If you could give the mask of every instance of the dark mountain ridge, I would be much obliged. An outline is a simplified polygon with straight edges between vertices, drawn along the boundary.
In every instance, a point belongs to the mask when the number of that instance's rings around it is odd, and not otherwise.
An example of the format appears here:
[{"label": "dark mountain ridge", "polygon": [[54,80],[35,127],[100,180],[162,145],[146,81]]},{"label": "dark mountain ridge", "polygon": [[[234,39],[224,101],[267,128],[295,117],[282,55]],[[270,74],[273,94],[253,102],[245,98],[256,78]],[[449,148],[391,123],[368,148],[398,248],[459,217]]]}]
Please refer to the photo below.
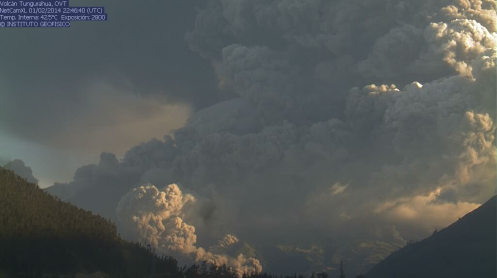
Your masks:
[{"label": "dark mountain ridge", "polygon": [[497,244],[496,235],[496,201],[497,197],[495,196],[484,204],[446,228],[436,232],[431,236],[419,242],[412,243],[392,254],[372,268],[365,276],[369,278],[456,278],[462,277],[489,278],[496,278],[496,248]]}]

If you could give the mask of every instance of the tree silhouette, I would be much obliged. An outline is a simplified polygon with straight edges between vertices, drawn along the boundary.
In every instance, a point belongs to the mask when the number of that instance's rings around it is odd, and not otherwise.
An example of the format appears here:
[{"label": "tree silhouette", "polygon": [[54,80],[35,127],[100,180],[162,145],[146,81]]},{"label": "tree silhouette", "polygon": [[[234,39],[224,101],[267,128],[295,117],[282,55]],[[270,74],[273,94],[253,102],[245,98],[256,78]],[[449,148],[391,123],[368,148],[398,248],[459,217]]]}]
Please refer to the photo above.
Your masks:
[{"label": "tree silhouette", "polygon": [[340,264],[340,276],[338,277],[342,278],[346,278],[345,272],[343,268],[343,261],[341,261]]},{"label": "tree silhouette", "polygon": [[323,272],[319,273],[317,275],[318,278],[328,278],[329,277],[327,273]]}]

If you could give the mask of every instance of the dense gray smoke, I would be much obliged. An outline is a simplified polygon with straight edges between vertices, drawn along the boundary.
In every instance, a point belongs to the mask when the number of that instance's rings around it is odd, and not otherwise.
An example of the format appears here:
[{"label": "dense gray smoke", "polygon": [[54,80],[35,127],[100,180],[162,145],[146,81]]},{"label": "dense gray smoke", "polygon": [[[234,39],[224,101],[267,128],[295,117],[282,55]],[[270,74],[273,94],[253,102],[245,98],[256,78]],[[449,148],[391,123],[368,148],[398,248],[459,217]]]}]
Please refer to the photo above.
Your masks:
[{"label": "dense gray smoke", "polygon": [[[161,138],[169,129],[181,127],[173,122],[182,121],[183,117],[171,113],[183,112],[185,106],[197,109],[209,106],[231,95],[217,89],[215,75],[207,61],[189,51],[187,44],[183,38],[185,33],[194,27],[195,3],[203,0],[178,0],[156,1],[138,7],[134,0],[94,0],[92,5],[105,6],[112,19],[102,24],[82,24],[75,22],[71,28],[43,34],[34,28],[6,29],[2,32],[2,44],[0,48],[0,130],[14,138],[65,150],[82,150],[81,155],[89,154],[97,155],[103,150],[117,152],[121,155],[131,146],[152,138]],[[154,135],[153,128],[163,130]],[[170,113],[160,110],[164,106]],[[31,51],[34,44],[38,51]],[[128,131],[134,129],[135,133]]]},{"label": "dense gray smoke", "polygon": [[[110,154],[103,154],[100,164],[86,166],[77,171],[73,183],[56,185],[49,191],[113,218],[113,211],[93,207],[85,198],[103,192],[115,205],[127,191],[147,183],[162,185],[181,183],[184,188],[203,199],[201,208],[192,210],[191,223],[186,225],[179,215],[159,221],[154,207],[138,216],[120,208],[135,192],[122,198],[117,217],[155,223],[154,229],[140,229],[144,236],[166,246],[183,228],[192,232],[193,225],[206,242],[234,233],[246,242],[256,243],[262,264],[270,270],[287,272],[317,270],[334,271],[339,261],[344,260],[358,272],[387,254],[408,240],[425,237],[435,229],[446,226],[495,194],[496,150],[495,146],[496,62],[496,2],[476,0],[442,1],[345,0],[339,1],[289,1],[211,0],[197,13],[195,28],[184,36],[191,49],[210,61],[217,75],[219,89],[235,91],[239,98],[218,103],[195,113],[184,127],[162,141],[153,140],[131,148],[120,162]],[[178,250],[194,250],[193,240],[184,237],[176,240],[189,246]],[[160,212],[170,214],[174,206]]]},{"label": "dense gray smoke", "polygon": [[120,223],[128,238],[135,241],[143,241],[155,248],[156,252],[172,255],[183,255],[189,257],[197,263],[205,262],[217,266],[225,266],[234,270],[240,278],[245,274],[258,273],[262,271],[262,267],[257,259],[247,258],[242,254],[232,257],[224,254],[225,249],[234,244],[238,243],[238,239],[233,235],[229,234],[219,241],[218,245],[211,247],[209,251],[195,246],[196,242],[195,227],[184,222],[187,213],[185,206],[195,202],[194,197],[189,194],[183,195],[177,184],[170,184],[162,192],[152,185],[143,186],[134,189],[123,197],[117,207],[117,215]]},{"label": "dense gray smoke", "polygon": [[25,179],[29,182],[31,183],[38,184],[38,181],[33,175],[32,169],[28,166],[25,165],[24,161],[17,159],[5,163],[7,164],[3,165],[2,164],[0,160],[0,166],[1,166],[6,169],[10,170],[14,172],[18,175]]}]

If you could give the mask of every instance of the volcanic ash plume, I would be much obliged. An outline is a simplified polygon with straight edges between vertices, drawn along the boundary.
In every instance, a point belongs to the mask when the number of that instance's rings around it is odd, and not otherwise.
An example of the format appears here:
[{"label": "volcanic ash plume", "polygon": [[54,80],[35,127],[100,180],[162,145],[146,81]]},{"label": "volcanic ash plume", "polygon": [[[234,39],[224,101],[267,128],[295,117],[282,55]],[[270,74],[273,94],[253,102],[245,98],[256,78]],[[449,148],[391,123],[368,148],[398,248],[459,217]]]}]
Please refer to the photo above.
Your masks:
[{"label": "volcanic ash plume", "polygon": [[162,191],[149,184],[134,189],[123,197],[118,204],[116,211],[119,221],[126,233],[126,237],[132,240],[145,241],[151,244],[159,254],[163,253],[174,255],[180,254],[192,259],[196,262],[205,262],[217,266],[225,265],[235,271],[239,277],[246,273],[262,272],[262,266],[256,258],[247,258],[241,253],[235,258],[224,254],[221,252],[231,245],[236,244],[239,240],[233,235],[227,235],[216,245],[207,250],[195,246],[197,238],[195,234],[195,227],[184,222],[186,207],[194,203],[195,199],[191,194],[184,194],[176,184],[170,184]]},{"label": "volcanic ash plume", "polygon": [[24,161],[17,159],[16,159],[9,162],[2,166],[0,163],[0,165],[6,169],[10,170],[14,172],[18,175],[25,179],[29,182],[33,183],[38,184],[38,180],[33,176],[33,173],[31,168],[25,165]]},{"label": "volcanic ash plume", "polygon": [[[267,255],[267,270],[297,272],[339,267],[332,259],[337,254],[332,247],[339,239],[345,245],[358,240],[380,240],[397,243],[403,239],[422,239],[435,228],[442,228],[472,210],[495,194],[496,168],[496,66],[497,60],[496,3],[489,0],[371,0],[320,0],[298,1],[210,0],[198,10],[195,27],[184,36],[190,48],[211,63],[221,89],[233,92],[237,97],[195,112],[184,126],[162,140],[152,140],[131,148],[120,161],[105,153],[98,165],[85,166],[76,172],[74,181],[64,186],[83,197],[109,192],[106,200],[148,182],[178,182],[206,198],[209,205],[201,217],[205,226],[196,225],[206,236],[223,235],[232,232],[252,242],[258,242],[261,254],[271,254],[275,246],[323,246],[322,258],[312,260],[320,265],[293,264],[285,262],[286,254]],[[194,229],[182,214],[183,208],[194,201],[192,196],[179,194],[174,186],[162,193],[153,187],[143,187],[134,190],[122,199],[118,212],[122,224],[137,239],[147,239],[164,251],[185,253],[194,258],[218,263],[227,251],[219,245],[204,249],[196,247]],[[244,267],[255,263],[244,258],[236,258]],[[96,201],[87,200],[87,208],[96,210]]]}]

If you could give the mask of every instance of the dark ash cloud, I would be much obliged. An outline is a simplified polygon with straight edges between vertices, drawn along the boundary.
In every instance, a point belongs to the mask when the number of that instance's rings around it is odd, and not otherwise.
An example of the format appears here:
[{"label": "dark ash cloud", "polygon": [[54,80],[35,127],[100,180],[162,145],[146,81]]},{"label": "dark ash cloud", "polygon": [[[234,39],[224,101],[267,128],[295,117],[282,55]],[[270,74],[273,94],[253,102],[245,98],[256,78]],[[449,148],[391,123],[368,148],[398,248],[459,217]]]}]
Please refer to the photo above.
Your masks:
[{"label": "dark ash cloud", "polygon": [[[256,243],[264,266],[271,270],[281,270],[280,258],[307,260],[306,269],[294,268],[286,271],[331,270],[343,258],[358,270],[365,268],[375,253],[392,251],[407,240],[425,237],[435,228],[441,228],[476,207],[495,192],[495,106],[496,62],[495,3],[491,1],[361,1],[287,1],[211,0],[199,9],[194,26],[184,35],[189,47],[212,65],[219,89],[234,93],[238,97],[208,106],[192,115],[186,125],[160,140],[154,139],[129,149],[121,160],[110,154],[102,154],[99,164],[84,166],[77,171],[72,182],[54,186],[48,190],[84,207],[115,218],[115,208],[124,195],[143,184],[152,183],[159,188],[175,182],[212,209],[207,217],[198,212],[188,224],[194,227],[201,243],[211,243],[227,234],[234,234],[250,243]],[[94,201],[95,196],[106,201],[106,208]],[[362,256],[349,256],[351,250],[356,250]]]},{"label": "dark ash cloud", "polygon": [[[77,148],[76,140],[80,133],[77,128],[99,133],[99,129],[118,126],[129,120],[108,116],[116,109],[106,99],[122,100],[120,112],[131,114],[138,119],[146,112],[162,118],[175,118],[165,113],[150,111],[158,108],[142,105],[143,100],[159,103],[176,113],[179,106],[195,110],[211,105],[223,99],[231,98],[230,93],[221,91],[217,88],[217,79],[208,61],[194,54],[188,47],[183,37],[186,32],[194,27],[196,0],[154,1],[138,7],[134,1],[111,1],[94,2],[90,5],[105,6],[110,18],[108,22],[92,23],[73,22],[73,26],[66,30],[46,30],[30,29],[4,30],[2,37],[0,75],[0,127],[12,136],[51,146]],[[162,124],[165,130],[159,138],[169,130],[180,127],[166,122]],[[88,1],[72,1],[71,5],[89,5]],[[155,136],[148,128],[145,132],[150,137],[139,139],[143,141]],[[106,150],[96,146],[99,152]],[[144,118],[145,123],[152,120]],[[141,142],[136,140],[132,145]]]},{"label": "dark ash cloud", "polygon": [[29,182],[31,183],[38,184],[38,180],[33,176],[33,173],[31,168],[25,165],[25,164],[22,160],[16,159],[11,161],[10,161],[5,164],[2,163],[2,167],[6,169],[10,170],[14,172],[21,177],[25,179]]}]

